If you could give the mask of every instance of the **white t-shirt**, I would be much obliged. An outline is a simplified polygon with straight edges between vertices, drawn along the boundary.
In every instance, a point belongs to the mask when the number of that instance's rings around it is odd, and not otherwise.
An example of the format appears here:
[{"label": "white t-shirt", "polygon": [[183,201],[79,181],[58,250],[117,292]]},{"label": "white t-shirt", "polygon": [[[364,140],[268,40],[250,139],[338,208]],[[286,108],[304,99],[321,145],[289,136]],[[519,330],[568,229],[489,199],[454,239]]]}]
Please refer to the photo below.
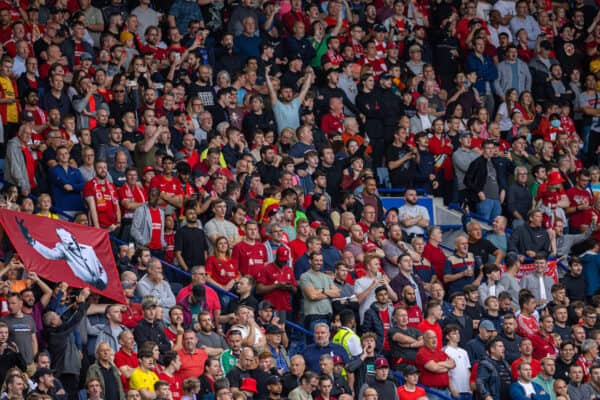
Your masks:
[{"label": "white t-shirt", "polygon": [[462,348],[458,347],[444,346],[442,350],[451,358],[455,361],[456,367],[448,372],[450,381],[455,389],[460,393],[470,393],[471,391],[469,381],[471,364],[467,352]]},{"label": "white t-shirt", "polygon": [[535,390],[532,383],[530,382],[526,383],[519,381],[517,382],[524,388],[525,392],[525,396],[528,398],[530,398],[532,394],[535,394]]},{"label": "white t-shirt", "polygon": [[[427,208],[420,205],[415,205],[405,204],[398,209],[399,220],[402,220],[407,217],[412,218],[419,216],[427,220],[431,221]],[[421,235],[425,233],[425,229],[419,226],[415,225],[410,227],[406,228],[402,225],[402,230],[408,235],[413,234],[417,234]]]},{"label": "white t-shirt", "polygon": [[[360,322],[362,323],[364,319],[364,315],[371,305],[376,301],[374,288],[363,301],[360,305],[359,308]],[[375,279],[367,276],[365,276],[355,281],[354,289],[354,293],[357,295],[365,291],[373,282]]]}]

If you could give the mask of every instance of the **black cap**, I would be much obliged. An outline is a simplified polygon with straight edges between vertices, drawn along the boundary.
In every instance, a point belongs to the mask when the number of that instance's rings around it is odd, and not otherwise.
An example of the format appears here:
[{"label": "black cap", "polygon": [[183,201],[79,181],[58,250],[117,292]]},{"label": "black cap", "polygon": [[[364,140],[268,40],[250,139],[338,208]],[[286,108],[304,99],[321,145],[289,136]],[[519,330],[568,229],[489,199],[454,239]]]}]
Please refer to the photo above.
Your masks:
[{"label": "black cap", "polygon": [[406,365],[406,366],[403,370],[403,374],[404,376],[408,375],[419,374],[419,371],[417,367],[409,364],[410,365]]},{"label": "black cap", "polygon": [[270,301],[266,300],[262,300],[258,305],[258,310],[273,309],[275,309],[274,308],[273,304]]},{"label": "black cap", "polygon": [[386,72],[380,75],[380,80],[387,80],[392,78],[392,75],[390,73]]},{"label": "black cap", "polygon": [[22,113],[21,117],[22,121],[32,122],[36,120],[35,119],[32,111],[28,110],[24,110]]},{"label": "black cap", "polygon": [[541,48],[542,48],[549,51],[552,50],[552,45],[550,41],[546,40],[542,40],[539,45],[540,47]]},{"label": "black cap", "polygon": [[205,172],[201,170],[197,169],[193,171],[193,177],[196,178],[201,177],[205,177],[210,176]]},{"label": "black cap", "polygon": [[272,324],[270,324],[266,326],[265,331],[266,329],[266,334],[282,334],[283,332],[283,331],[279,326]]},{"label": "black cap", "polygon": [[297,54],[294,54],[289,57],[289,61],[287,62],[291,62],[295,60],[302,60],[302,58],[300,54],[296,53]]},{"label": "black cap", "polygon": [[386,27],[382,24],[375,24],[373,27],[373,31],[376,32],[387,32],[387,31]]}]

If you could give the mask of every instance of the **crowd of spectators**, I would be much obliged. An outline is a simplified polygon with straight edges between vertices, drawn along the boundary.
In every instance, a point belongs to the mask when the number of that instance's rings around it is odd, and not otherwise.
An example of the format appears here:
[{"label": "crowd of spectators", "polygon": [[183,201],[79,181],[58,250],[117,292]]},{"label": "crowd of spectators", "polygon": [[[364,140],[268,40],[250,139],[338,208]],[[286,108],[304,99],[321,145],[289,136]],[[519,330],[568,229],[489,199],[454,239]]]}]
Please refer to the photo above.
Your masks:
[{"label": "crowd of spectators", "polygon": [[[533,0],[333,0],[311,2],[300,0],[139,0],[0,0],[0,148],[4,177],[0,207],[109,231],[126,303],[118,305],[87,289],[76,289],[54,276],[50,282],[29,269],[3,236],[0,293],[0,400],[363,400],[470,399],[489,400],[588,400],[600,398],[600,31],[600,2]],[[419,198],[422,194],[437,197],[437,204],[453,205],[465,215],[464,230],[450,239]],[[401,189],[402,207],[386,209],[381,195],[387,189]]]}]

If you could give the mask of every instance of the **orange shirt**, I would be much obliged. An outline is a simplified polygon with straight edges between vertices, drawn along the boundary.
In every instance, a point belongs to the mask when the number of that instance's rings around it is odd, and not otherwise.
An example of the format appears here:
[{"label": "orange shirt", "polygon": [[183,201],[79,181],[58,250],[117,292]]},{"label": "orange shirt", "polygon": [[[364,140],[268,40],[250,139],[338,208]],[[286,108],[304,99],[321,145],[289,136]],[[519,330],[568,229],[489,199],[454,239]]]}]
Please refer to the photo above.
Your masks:
[{"label": "orange shirt", "polygon": [[202,375],[204,371],[204,366],[206,361],[208,357],[207,353],[202,349],[196,349],[190,354],[184,349],[179,349],[178,353],[180,357],[181,367],[177,373],[181,378],[183,380],[190,378],[196,378]]}]

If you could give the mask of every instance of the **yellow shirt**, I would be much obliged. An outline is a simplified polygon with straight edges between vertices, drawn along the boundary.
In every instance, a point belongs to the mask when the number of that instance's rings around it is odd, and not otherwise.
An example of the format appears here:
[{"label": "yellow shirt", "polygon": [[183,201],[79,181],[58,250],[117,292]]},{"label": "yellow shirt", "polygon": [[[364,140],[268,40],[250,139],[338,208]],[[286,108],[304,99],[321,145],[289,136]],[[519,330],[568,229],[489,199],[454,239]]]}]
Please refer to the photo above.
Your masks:
[{"label": "yellow shirt", "polygon": [[[15,91],[12,82],[9,78],[5,77],[0,77],[0,85],[2,86],[5,96],[4,98],[15,98]],[[5,123],[19,123],[18,114],[17,102],[9,104],[6,104],[7,116],[7,121],[2,121]]]},{"label": "yellow shirt", "polygon": [[39,216],[43,216],[47,217],[51,219],[58,220],[59,218],[58,214],[50,212],[48,215],[43,215],[40,213],[36,213],[35,215]]},{"label": "yellow shirt", "polygon": [[143,372],[140,368],[136,368],[132,373],[130,380],[130,388],[133,389],[140,390],[142,389],[154,392],[154,385],[159,379],[157,375],[153,371]]}]

